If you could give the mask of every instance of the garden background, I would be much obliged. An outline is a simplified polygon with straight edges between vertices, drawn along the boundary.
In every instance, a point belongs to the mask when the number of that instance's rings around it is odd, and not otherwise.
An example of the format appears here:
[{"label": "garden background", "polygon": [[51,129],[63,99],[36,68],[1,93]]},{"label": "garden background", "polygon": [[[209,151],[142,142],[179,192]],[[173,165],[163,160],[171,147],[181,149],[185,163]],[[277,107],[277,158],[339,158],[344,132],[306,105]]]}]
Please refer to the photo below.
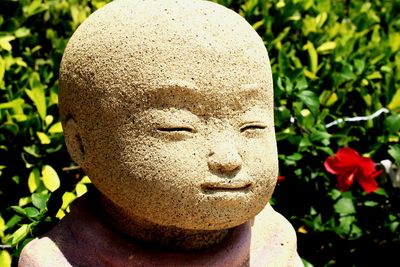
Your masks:
[{"label": "garden background", "polygon": [[[240,13],[257,31],[264,41],[271,59],[275,90],[275,115],[280,165],[280,178],[272,202],[275,208],[291,221],[298,235],[298,250],[306,266],[381,266],[398,265],[400,260],[400,189],[393,168],[391,176],[384,171],[376,177],[379,188],[368,194],[359,183],[364,179],[374,182],[372,175],[362,176],[362,166],[355,161],[376,162],[376,171],[382,170],[381,160],[400,166],[400,0],[369,0],[217,0],[222,4]],[[16,266],[20,251],[29,240],[45,232],[69,211],[68,205],[77,197],[85,193],[91,182],[71,160],[65,148],[58,110],[58,74],[61,57],[69,37],[88,15],[108,2],[99,0],[0,0],[0,245],[0,267]],[[361,155],[353,154],[351,170],[344,168],[345,182],[355,181],[347,191],[339,184],[335,175],[328,173],[324,165],[325,160],[343,147],[351,147]],[[380,110],[380,116],[367,120],[339,122],[331,127],[328,123],[341,119],[371,115]]]}]

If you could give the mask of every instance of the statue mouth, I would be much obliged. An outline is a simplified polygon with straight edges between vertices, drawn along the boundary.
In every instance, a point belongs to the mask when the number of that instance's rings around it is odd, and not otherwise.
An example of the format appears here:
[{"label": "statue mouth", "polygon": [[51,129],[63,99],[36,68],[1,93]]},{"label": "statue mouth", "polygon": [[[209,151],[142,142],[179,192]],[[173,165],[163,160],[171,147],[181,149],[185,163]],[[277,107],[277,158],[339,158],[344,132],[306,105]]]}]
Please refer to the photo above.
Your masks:
[{"label": "statue mouth", "polygon": [[239,180],[237,181],[233,179],[234,180],[229,180],[221,182],[208,182],[201,184],[201,188],[204,193],[227,192],[245,192],[249,190],[253,184],[249,181]]}]

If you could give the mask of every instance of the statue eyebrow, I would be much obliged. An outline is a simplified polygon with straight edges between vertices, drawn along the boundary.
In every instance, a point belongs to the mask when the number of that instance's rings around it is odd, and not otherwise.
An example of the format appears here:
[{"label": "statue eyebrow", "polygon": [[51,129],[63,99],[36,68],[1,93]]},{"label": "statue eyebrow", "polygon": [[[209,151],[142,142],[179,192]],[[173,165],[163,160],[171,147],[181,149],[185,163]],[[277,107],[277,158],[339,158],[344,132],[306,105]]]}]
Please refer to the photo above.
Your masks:
[{"label": "statue eyebrow", "polygon": [[196,109],[197,106],[206,103],[206,98],[202,95],[197,87],[191,88],[187,86],[183,86],[176,84],[168,84],[162,85],[154,86],[154,89],[148,90],[143,93],[144,101],[144,108],[149,109],[155,108],[162,109],[173,108],[173,107],[181,109]]},{"label": "statue eyebrow", "polygon": [[[158,94],[167,93],[165,94],[177,92],[178,93],[183,93],[188,95],[198,95],[199,97],[208,95],[203,93],[199,87],[194,83],[190,82],[178,82],[174,83],[168,84],[158,86],[157,89],[149,91],[150,94]],[[236,95],[242,96],[260,95],[260,85],[255,83],[251,83],[253,84],[244,84],[238,87],[242,90]]]},{"label": "statue eyebrow", "polygon": [[[213,94],[203,90],[193,82],[174,82],[156,86],[151,90],[145,91],[144,96],[146,99],[147,108],[159,108],[163,109],[173,107],[192,110],[197,114],[202,114],[207,107],[212,106],[217,110],[221,108],[222,105],[230,105],[236,109],[241,109],[246,106],[254,105],[263,101],[263,99],[268,99],[268,93],[260,89],[259,85],[255,83],[249,84],[244,84],[239,86],[240,89],[238,93],[234,90],[230,93],[217,97]],[[214,91],[218,93],[218,88],[216,88],[211,90]],[[220,97],[225,97],[228,101],[225,101]]]}]

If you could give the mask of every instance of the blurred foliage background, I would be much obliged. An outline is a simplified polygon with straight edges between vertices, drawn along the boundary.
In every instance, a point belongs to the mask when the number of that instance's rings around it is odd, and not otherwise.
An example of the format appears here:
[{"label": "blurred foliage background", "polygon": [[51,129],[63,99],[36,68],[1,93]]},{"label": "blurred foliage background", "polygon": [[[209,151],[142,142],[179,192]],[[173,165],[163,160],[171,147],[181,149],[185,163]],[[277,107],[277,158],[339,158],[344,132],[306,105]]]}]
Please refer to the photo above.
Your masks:
[{"label": "blurred foliage background", "polygon": [[[298,250],[306,266],[383,266],[387,263],[398,263],[400,247],[400,189],[393,186],[391,179],[384,173],[377,179],[380,189],[367,195],[357,183],[347,192],[338,191],[335,178],[324,170],[323,161],[343,146],[349,146],[378,163],[386,159],[400,166],[400,1],[369,0],[214,0],[241,14],[262,37],[269,52],[274,76],[275,96],[275,116],[281,175],[286,177],[277,187],[272,201],[276,209],[291,221],[298,234]],[[94,11],[108,2],[99,0],[0,0],[0,263],[0,267],[15,266],[22,247],[33,238],[45,232],[68,212],[69,203],[86,192],[90,181],[72,161],[66,151],[58,111],[58,70],[64,48],[74,30]],[[387,108],[388,112],[372,120],[343,123],[327,128],[328,123],[341,118],[370,115],[382,108]]]}]

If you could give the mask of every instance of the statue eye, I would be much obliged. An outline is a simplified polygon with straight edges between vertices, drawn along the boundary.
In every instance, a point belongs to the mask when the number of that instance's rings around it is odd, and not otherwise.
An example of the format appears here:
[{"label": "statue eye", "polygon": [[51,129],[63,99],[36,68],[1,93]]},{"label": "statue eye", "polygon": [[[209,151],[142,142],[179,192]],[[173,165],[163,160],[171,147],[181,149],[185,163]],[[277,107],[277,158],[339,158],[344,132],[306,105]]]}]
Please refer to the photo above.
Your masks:
[{"label": "statue eye", "polygon": [[260,123],[255,123],[253,124],[246,124],[240,128],[240,132],[247,132],[252,131],[263,130],[267,128],[268,127],[264,124]]},{"label": "statue eye", "polygon": [[192,133],[193,134],[196,133],[196,129],[194,127],[188,126],[184,125],[186,126],[160,126],[156,128],[158,132],[162,134],[163,136],[169,140],[174,141],[181,141],[193,137]]},{"label": "statue eye", "polygon": [[196,130],[192,127],[188,126],[180,126],[178,127],[158,127],[157,130],[163,132],[168,132],[172,133],[181,132],[185,132],[194,133],[195,131]]}]

